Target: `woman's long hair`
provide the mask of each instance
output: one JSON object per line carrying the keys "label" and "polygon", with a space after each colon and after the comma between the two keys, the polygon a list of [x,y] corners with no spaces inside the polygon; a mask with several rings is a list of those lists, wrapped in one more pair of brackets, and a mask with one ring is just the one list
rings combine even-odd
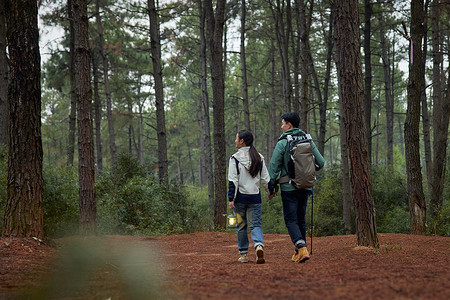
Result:
{"label": "woman's long hair", "polygon": [[253,145],[253,136],[251,132],[247,130],[242,130],[238,132],[238,134],[239,140],[243,139],[245,143],[246,146],[250,146],[249,153],[251,161],[251,165],[249,170],[250,176],[255,177],[262,169],[263,163],[260,155],[256,149]]}

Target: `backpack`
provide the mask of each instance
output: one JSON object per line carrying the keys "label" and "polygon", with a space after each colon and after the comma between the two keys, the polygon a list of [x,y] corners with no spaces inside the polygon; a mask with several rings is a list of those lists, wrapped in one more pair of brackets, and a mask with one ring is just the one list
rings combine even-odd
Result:
{"label": "backpack", "polygon": [[316,170],[315,159],[311,142],[313,138],[308,134],[297,136],[287,135],[286,138],[289,144],[289,151],[290,159],[288,163],[288,176],[284,176],[280,178],[279,183],[289,183],[293,185],[298,189],[311,188],[313,187],[316,179]]}

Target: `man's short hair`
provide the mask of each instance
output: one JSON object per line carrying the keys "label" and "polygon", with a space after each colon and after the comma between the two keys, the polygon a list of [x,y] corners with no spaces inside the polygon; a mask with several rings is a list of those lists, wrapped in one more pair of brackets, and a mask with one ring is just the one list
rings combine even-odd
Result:
{"label": "man's short hair", "polygon": [[282,115],[282,120],[284,120],[287,124],[287,122],[291,123],[294,128],[298,128],[299,126],[300,121],[300,117],[299,117],[298,113],[294,112],[290,112]]}

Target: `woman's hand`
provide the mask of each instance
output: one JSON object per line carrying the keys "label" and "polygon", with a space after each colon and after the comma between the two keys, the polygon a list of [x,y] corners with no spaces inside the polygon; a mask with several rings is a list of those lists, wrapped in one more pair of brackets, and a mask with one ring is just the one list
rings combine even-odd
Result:
{"label": "woman's hand", "polygon": [[229,208],[232,209],[236,206],[234,206],[234,201],[230,201],[228,202],[229,204]]}

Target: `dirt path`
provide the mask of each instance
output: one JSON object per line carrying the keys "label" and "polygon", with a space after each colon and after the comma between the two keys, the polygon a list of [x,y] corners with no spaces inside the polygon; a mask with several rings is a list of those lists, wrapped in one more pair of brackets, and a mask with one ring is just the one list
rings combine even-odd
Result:
{"label": "dirt path", "polygon": [[[70,238],[55,241],[63,247],[53,248],[28,240],[0,241],[0,299],[11,299],[18,296],[19,291],[28,288],[30,297],[43,300],[49,297],[79,299],[166,299],[292,299],[296,298],[319,299],[450,299],[450,237],[430,237],[396,234],[378,234],[381,245],[379,250],[356,247],[356,236],[340,236],[313,238],[313,253],[310,260],[302,264],[292,262],[293,247],[287,235],[264,235],[266,264],[260,265],[254,264],[254,250],[249,253],[250,262],[246,264],[238,263],[236,235],[232,233],[209,232],[161,237],[108,236],[92,239]],[[41,285],[43,279],[51,284],[36,294],[36,287]],[[59,258],[55,264],[51,264],[54,258]],[[80,278],[90,278],[83,282]]]}

